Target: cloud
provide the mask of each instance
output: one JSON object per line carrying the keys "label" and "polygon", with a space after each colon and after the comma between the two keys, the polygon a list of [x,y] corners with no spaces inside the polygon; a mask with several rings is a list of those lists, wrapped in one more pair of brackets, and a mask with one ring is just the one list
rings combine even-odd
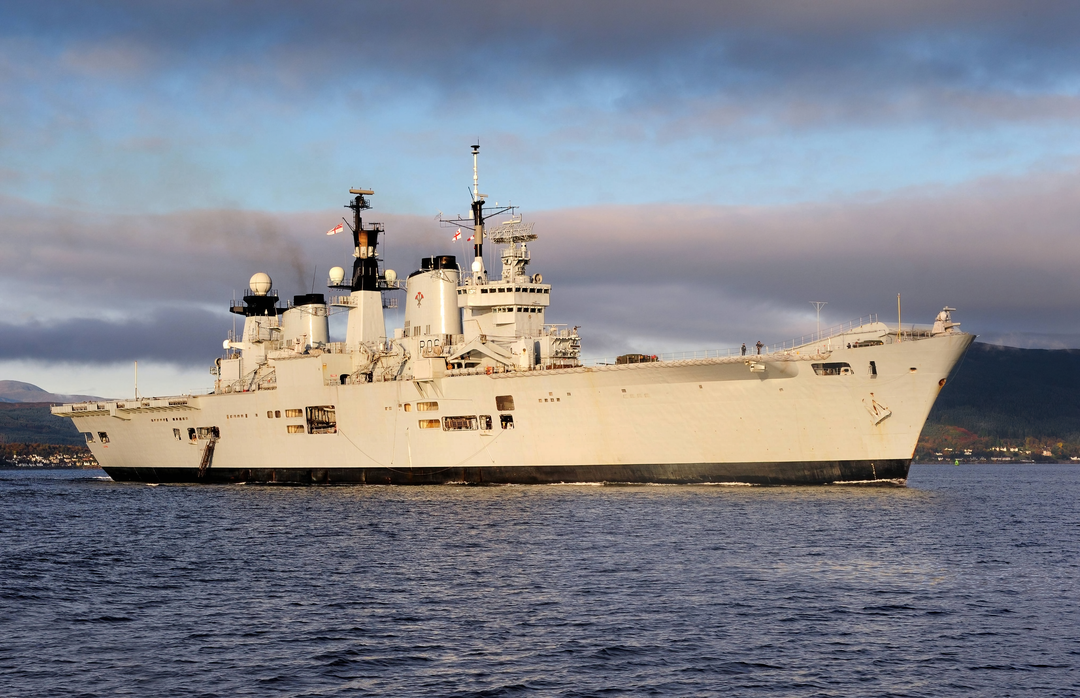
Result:
{"label": "cloud", "polygon": [[221,342],[229,328],[227,315],[179,307],[162,307],[153,316],[117,322],[110,322],[90,317],[65,319],[48,323],[34,322],[22,324],[0,323],[0,361],[22,359],[89,364],[110,364],[149,359],[164,363],[188,365],[198,362],[209,364],[220,354]]}
{"label": "cloud", "polygon": [[[965,330],[996,335],[1069,335],[1061,330],[1080,321],[1080,240],[1075,233],[1080,214],[1080,170],[990,179],[944,189],[920,188],[874,198],[848,198],[794,205],[747,207],[690,205],[608,206],[526,212],[541,238],[532,244],[532,268],[555,285],[548,321],[582,326],[590,352],[711,347],[786,340],[815,330],[811,300],[824,300],[823,326],[878,312],[883,320],[894,321],[896,293],[903,293],[904,322],[929,322],[945,303],[959,308]],[[316,291],[323,291],[329,266],[351,264],[347,239],[323,235],[338,211],[274,214],[239,211],[192,211],[156,216],[92,215],[8,200],[0,208],[6,224],[0,231],[0,268],[8,294],[21,293],[20,305],[1,329],[0,358],[52,357],[65,360],[108,361],[142,357],[191,364],[212,359],[229,324],[225,303],[257,271],[270,271],[283,298],[308,290],[317,265]],[[404,278],[428,254],[456,254],[467,267],[469,249],[451,242],[451,232],[427,216],[368,215],[385,223],[383,259]]]}
{"label": "cloud", "polygon": [[[278,93],[286,96],[366,93],[369,105],[426,90],[441,111],[484,98],[495,109],[502,100],[490,101],[493,87],[516,102],[562,104],[569,95],[578,103],[642,115],[680,116],[671,112],[700,111],[702,102],[731,116],[746,111],[751,125],[766,115],[787,126],[865,117],[898,119],[935,113],[976,114],[1003,119],[1074,118],[1080,60],[1075,41],[1080,9],[1070,2],[918,2],[871,4],[845,1],[614,3],[532,2],[260,3],[258,11],[245,4],[198,3],[147,4],[138,2],[25,4],[12,9],[7,37],[36,40],[46,63],[54,55],[57,71],[74,76],[154,83],[157,95],[218,99],[230,104]],[[1034,95],[1061,105],[1048,111],[1017,109],[1016,101]]]}

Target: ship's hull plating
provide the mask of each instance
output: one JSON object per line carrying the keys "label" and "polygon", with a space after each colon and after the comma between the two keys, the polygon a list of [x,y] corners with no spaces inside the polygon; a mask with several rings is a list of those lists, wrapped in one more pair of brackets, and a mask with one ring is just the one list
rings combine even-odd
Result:
{"label": "ship's hull plating", "polygon": [[[856,348],[829,348],[827,362],[849,366],[842,375],[819,375],[804,355],[630,365],[341,385],[325,376],[327,359],[315,356],[279,363],[277,389],[155,401],[65,408],[80,431],[99,436],[89,446],[103,468],[117,481],[214,483],[373,484],[694,483],[784,485],[904,481],[921,429],[942,386],[973,337],[960,333],[915,341]],[[337,423],[333,433],[314,433],[301,414],[311,406],[334,406]],[[447,429],[447,420],[476,417],[482,427],[464,431]],[[211,427],[220,436],[209,449],[206,434]],[[500,400],[512,395],[512,408]],[[765,366],[755,371],[749,360]]]}
{"label": "ship's hull plating", "polygon": [[911,459],[898,460],[786,463],[713,463],[557,466],[521,466],[377,468],[210,468],[201,473],[198,468],[106,467],[106,471],[114,480],[122,482],[313,485],[373,484],[380,485],[434,485],[457,484],[482,485],[578,483],[733,484],[760,485],[869,484],[897,485],[906,480]]}

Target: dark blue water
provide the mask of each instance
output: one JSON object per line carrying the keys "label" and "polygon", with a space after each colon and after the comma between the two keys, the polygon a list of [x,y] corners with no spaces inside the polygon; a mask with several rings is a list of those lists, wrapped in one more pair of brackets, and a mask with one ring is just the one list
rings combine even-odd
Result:
{"label": "dark blue water", "polygon": [[662,696],[1080,695],[1080,466],[914,466],[908,489],[540,486],[535,487],[303,488],[118,485],[87,471],[0,471],[0,696],[406,696]]}

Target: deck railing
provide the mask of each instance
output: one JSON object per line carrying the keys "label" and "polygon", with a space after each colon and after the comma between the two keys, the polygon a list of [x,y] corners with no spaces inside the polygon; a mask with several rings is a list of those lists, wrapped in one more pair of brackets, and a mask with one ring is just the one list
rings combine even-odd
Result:
{"label": "deck railing", "polygon": [[[824,328],[820,331],[789,340],[762,345],[760,355],[765,356],[795,352],[807,349],[807,353],[829,351],[845,345],[844,339],[847,335],[856,334],[857,329],[880,322],[876,313],[850,321]],[[654,355],[646,354],[649,360],[662,361],[679,361],[709,359],[734,358],[743,356],[742,347],[659,353]],[[896,325],[881,323],[888,330],[880,339],[885,343],[921,340],[931,337],[930,326],[911,325],[898,330]],[[616,357],[590,357],[582,360],[583,365],[609,365],[616,364]],[[746,345],[745,357],[757,356],[759,354],[756,345]]]}

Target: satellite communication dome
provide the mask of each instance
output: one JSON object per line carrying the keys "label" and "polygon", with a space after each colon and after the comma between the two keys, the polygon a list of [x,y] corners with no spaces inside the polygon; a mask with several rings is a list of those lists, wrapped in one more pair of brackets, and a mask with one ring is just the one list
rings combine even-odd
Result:
{"label": "satellite communication dome", "polygon": [[256,296],[265,296],[272,287],[272,279],[267,273],[260,272],[253,275],[249,281],[249,287],[252,293]]}
{"label": "satellite communication dome", "polygon": [[384,275],[385,280],[390,283],[394,283],[397,279],[397,275],[395,271],[391,269],[387,269]]}
{"label": "satellite communication dome", "polygon": [[329,270],[329,278],[330,284],[335,286],[341,284],[344,278],[345,272],[343,268],[339,266],[335,266]]}

